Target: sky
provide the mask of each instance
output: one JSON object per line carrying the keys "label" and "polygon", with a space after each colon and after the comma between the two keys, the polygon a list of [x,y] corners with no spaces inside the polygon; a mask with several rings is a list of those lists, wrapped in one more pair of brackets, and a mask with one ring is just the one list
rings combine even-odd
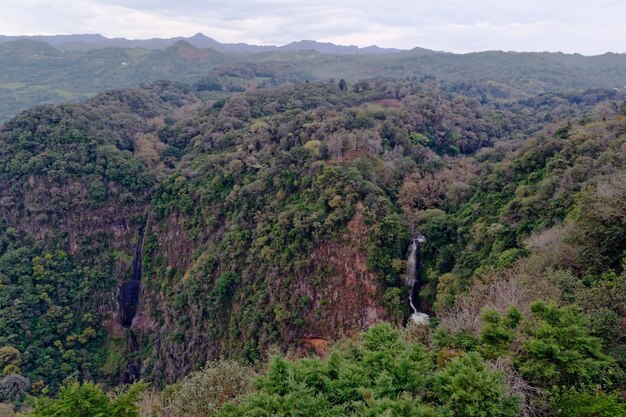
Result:
{"label": "sky", "polygon": [[394,1],[366,0],[220,0],[17,0],[12,2],[0,0],[0,35],[38,35],[99,33],[109,37],[123,37],[136,39],[190,36],[200,32],[221,42],[238,42],[281,45],[294,41],[308,39],[345,45],[393,47],[407,49],[417,47],[454,52],[468,52],[489,50],[538,51],[557,51],[594,55],[606,52],[626,52],[626,0],[489,0],[471,1],[449,0],[398,0]]}

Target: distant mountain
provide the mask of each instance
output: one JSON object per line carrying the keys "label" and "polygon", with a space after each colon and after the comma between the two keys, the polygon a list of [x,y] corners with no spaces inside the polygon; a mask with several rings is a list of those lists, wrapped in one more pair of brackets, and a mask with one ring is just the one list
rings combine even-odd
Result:
{"label": "distant mountain", "polygon": [[61,52],[48,44],[44,42],[27,39],[18,39],[18,40],[3,43],[0,47],[0,57],[8,56],[13,54],[31,56],[48,56],[55,57],[61,55]]}
{"label": "distant mountain", "polygon": [[303,41],[293,42],[278,48],[280,50],[288,51],[305,50],[314,50],[322,53],[343,55],[358,54],[377,54],[395,52],[399,52],[399,49],[386,48],[382,48],[375,46],[369,46],[364,48],[360,48],[354,45],[347,46],[337,45],[330,43],[323,43],[312,40],[301,40]]}
{"label": "distant mountain", "polygon": [[362,48],[353,45],[347,46],[319,42],[311,40],[304,40],[287,44],[283,46],[265,45],[251,45],[243,43],[221,43],[201,33],[188,38],[180,37],[163,39],[159,38],[145,39],[108,38],[98,34],[82,34],[45,36],[41,35],[29,36],[8,36],[0,35],[0,43],[23,39],[27,39],[45,42],[62,51],[87,51],[95,49],[112,47],[129,48],[164,49],[182,40],[198,48],[211,48],[221,52],[244,53],[255,53],[273,51],[313,50],[323,53],[342,55],[361,54],[381,54],[401,51],[398,49],[373,46]]}
{"label": "distant mountain", "polygon": [[133,87],[159,80],[167,80],[193,85],[218,100],[232,93],[283,84],[344,79],[351,84],[363,79],[381,78],[389,80],[430,80],[435,83],[447,84],[447,89],[486,101],[504,101],[526,99],[542,93],[592,89],[623,89],[626,84],[626,54],[607,54],[589,57],[576,54],[548,53],[528,53],[493,51],[465,54],[439,52],[421,48],[397,51],[373,47],[340,46],[312,41],[299,41],[281,47],[238,44],[222,44],[200,33],[190,38],[155,39],[145,40],[108,39],[100,35],[72,35],[26,38],[0,37],[0,123],[28,108],[39,104],[82,100],[104,90]]}

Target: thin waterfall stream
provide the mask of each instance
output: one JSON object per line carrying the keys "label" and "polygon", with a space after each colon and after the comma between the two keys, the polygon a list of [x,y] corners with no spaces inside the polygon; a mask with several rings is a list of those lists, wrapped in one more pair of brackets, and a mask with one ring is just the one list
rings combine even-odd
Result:
{"label": "thin waterfall stream", "polygon": [[126,329],[127,347],[128,354],[126,367],[122,374],[122,379],[124,383],[130,383],[139,380],[141,372],[141,359],[139,355],[140,348],[137,336],[131,327],[138,308],[141,287],[142,265],[142,252],[145,224],[142,224],[138,230],[137,242],[134,259],[132,265],[132,274],[131,279],[122,282],[120,286],[118,299],[119,305],[119,319],[122,326]]}
{"label": "thin waterfall stream", "polygon": [[425,242],[427,240],[419,231],[413,239],[408,251],[407,258],[407,270],[406,285],[410,287],[409,294],[409,302],[412,313],[410,319],[417,324],[427,324],[429,320],[429,316],[421,311],[419,307],[419,292],[421,285],[419,278],[420,256],[420,244]]}

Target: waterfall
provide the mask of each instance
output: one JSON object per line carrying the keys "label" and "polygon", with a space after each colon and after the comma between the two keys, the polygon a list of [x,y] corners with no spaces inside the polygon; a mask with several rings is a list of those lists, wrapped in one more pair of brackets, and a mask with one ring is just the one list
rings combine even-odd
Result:
{"label": "waterfall", "polygon": [[122,383],[130,383],[139,380],[142,364],[139,356],[140,348],[136,334],[131,328],[133,320],[137,312],[139,301],[141,287],[142,265],[142,250],[145,226],[143,223],[138,230],[138,235],[134,258],[132,264],[132,275],[130,279],[122,282],[119,288],[119,319],[122,326],[126,329],[127,345],[127,363],[126,367],[122,372]]}
{"label": "waterfall", "polygon": [[420,243],[424,243],[426,240],[424,236],[418,232],[412,240],[407,256],[407,270],[406,285],[410,287],[409,294],[409,302],[412,312],[410,319],[417,324],[427,324],[429,319],[428,315],[420,311],[418,307],[415,306],[414,298],[419,296],[420,283],[418,278],[419,260],[419,247]]}
{"label": "waterfall", "polygon": [[134,259],[132,265],[132,276],[130,280],[123,281],[120,285],[118,302],[120,307],[119,315],[122,326],[129,329],[136,314],[139,301],[140,289],[142,270],[142,248],[144,232],[144,225],[140,225],[138,232],[138,236]]}
{"label": "waterfall", "polygon": [[416,239],[413,239],[411,244],[409,250],[407,257],[407,270],[406,285],[412,287],[413,287],[416,281],[417,277],[417,254],[418,244]]}

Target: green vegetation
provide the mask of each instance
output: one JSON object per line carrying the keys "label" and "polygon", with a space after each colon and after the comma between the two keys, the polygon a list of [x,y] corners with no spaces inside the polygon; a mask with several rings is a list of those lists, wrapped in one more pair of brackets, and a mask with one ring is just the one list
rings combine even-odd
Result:
{"label": "green vegetation", "polygon": [[[248,79],[270,84],[272,66],[235,63],[213,71],[195,88],[162,81],[136,90],[106,92],[80,104],[34,107],[2,125],[0,137],[0,398],[11,411],[29,412],[34,416],[90,414],[137,416],[141,384],[115,396],[102,390],[142,377],[150,381],[154,390],[140,396],[144,409],[152,396],[153,415],[200,415],[509,416],[539,412],[555,415],[619,415],[626,364],[626,239],[626,116],[620,93],[612,91],[548,94],[522,100],[477,98],[429,78],[393,82],[380,79],[317,82],[256,89],[210,101],[204,95]],[[433,317],[428,328],[411,325],[399,331],[409,314],[405,273],[407,248],[418,230],[427,238],[420,246],[419,305]]]}
{"label": "green vegetation", "polygon": [[163,397],[170,403],[165,408],[169,410],[173,416],[204,417],[210,417],[218,415],[223,405],[228,402],[235,402],[240,400],[252,390],[252,384],[255,374],[253,370],[236,362],[228,361],[209,362],[201,371],[192,373],[177,384],[171,387]]}
{"label": "green vegetation", "polygon": [[[316,52],[312,50],[276,51],[248,54],[220,52],[210,48],[199,49],[182,40],[162,50],[113,47],[83,51],[60,51],[43,42],[21,39],[0,44],[0,121],[5,121],[26,109],[41,104],[81,100],[106,90],[133,87],[162,79],[192,84],[204,95],[213,99],[228,97],[233,93],[293,83],[344,79],[357,93],[370,79],[383,78],[389,80],[430,80],[438,84],[445,96],[465,95],[485,102],[504,103],[521,99],[535,100],[548,110],[573,104],[569,92],[587,89],[622,89],[626,83],[625,58],[623,54],[608,54],[591,57],[558,53],[509,53],[496,51],[459,55],[416,48],[410,51],[381,54],[335,55]],[[556,92],[566,93],[535,98],[538,94]]]}
{"label": "green vegetation", "polygon": [[[170,84],[162,83],[135,96],[131,93],[114,93],[102,95],[80,106],[45,107],[25,113],[5,125],[0,135],[0,181],[2,185],[0,202],[0,352],[5,352],[0,358],[5,373],[21,373],[41,390],[46,384],[53,393],[68,376],[80,378],[100,378],[100,369],[112,352],[105,351],[107,333],[102,324],[107,314],[102,307],[113,304],[112,296],[118,281],[126,279],[131,272],[132,256],[119,258],[118,253],[132,254],[138,225],[149,202],[149,191],[162,167],[157,163],[145,163],[141,158],[142,144],[137,140],[141,131],[149,131],[145,121],[185,103],[185,99],[194,99]],[[8,349],[18,350],[19,362],[6,359]],[[118,241],[111,245],[115,235]]]}
{"label": "green vegetation", "polygon": [[223,416],[279,416],[296,415],[319,416],[371,416],[380,415],[403,416],[428,416],[443,415],[466,416],[517,416],[519,407],[518,400],[507,392],[501,373],[489,371],[479,355],[472,353],[457,356],[439,369],[435,363],[435,354],[428,352],[420,344],[409,343],[402,339],[400,332],[387,325],[380,325],[372,328],[362,335],[362,341],[345,343],[334,350],[324,359],[305,359],[291,362],[277,357],[270,364],[266,375],[258,380],[256,392],[246,397],[239,405],[225,404]]}
{"label": "green vegetation", "polygon": [[117,392],[114,396],[107,396],[98,385],[89,382],[81,383],[72,381],[61,387],[58,396],[53,399],[42,397],[35,400],[32,411],[25,416],[32,417],[97,417],[101,416],[118,417],[140,417],[139,408],[136,404],[146,387],[140,383],[134,384],[122,391]]}

